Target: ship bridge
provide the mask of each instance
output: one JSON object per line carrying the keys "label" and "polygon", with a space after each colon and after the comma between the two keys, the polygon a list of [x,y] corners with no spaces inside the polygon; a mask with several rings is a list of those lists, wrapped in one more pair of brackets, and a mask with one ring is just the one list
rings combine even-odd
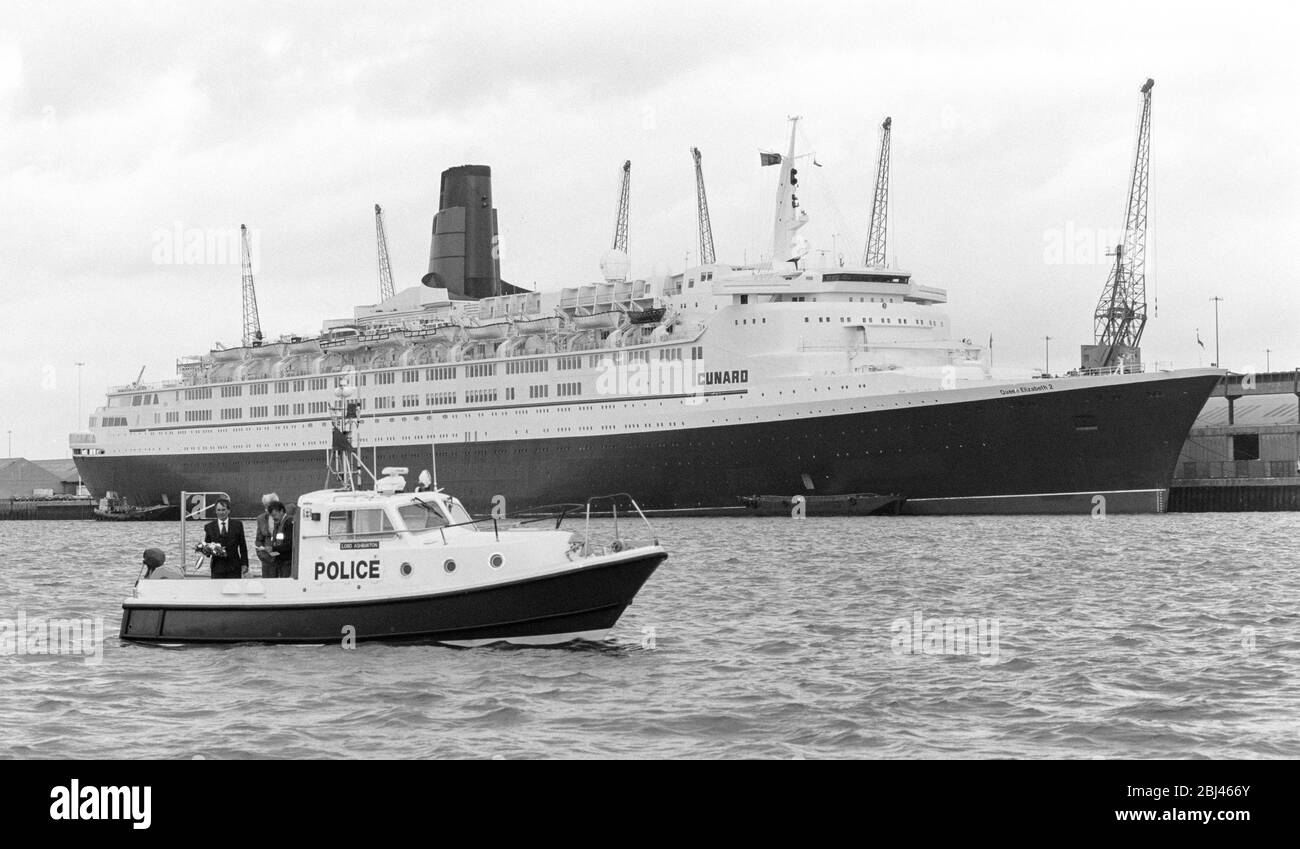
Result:
{"label": "ship bridge", "polygon": [[864,300],[907,303],[927,305],[947,303],[946,289],[916,285],[908,271],[892,269],[860,268],[798,269],[790,262],[785,270],[732,268],[725,273],[708,274],[714,296],[731,297],[733,302],[747,303],[753,295],[755,300],[781,301],[818,298],[822,300]]}

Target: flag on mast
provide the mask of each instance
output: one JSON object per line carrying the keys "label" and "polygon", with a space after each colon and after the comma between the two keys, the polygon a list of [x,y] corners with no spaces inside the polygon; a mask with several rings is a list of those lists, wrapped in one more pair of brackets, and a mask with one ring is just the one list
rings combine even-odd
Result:
{"label": "flag on mast", "polygon": [[782,155],[778,153],[760,152],[760,160],[761,166],[777,165],[782,163],[783,159]]}

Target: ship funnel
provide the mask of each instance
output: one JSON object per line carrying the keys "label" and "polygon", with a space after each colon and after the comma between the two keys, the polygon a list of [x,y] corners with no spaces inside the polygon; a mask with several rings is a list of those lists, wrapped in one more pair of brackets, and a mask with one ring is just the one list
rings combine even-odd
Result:
{"label": "ship funnel", "polygon": [[463,165],[445,170],[441,176],[439,212],[433,218],[431,250],[428,273],[421,279],[424,286],[446,288],[453,299],[474,300],[502,295],[497,240],[497,212],[492,203],[490,166]]}

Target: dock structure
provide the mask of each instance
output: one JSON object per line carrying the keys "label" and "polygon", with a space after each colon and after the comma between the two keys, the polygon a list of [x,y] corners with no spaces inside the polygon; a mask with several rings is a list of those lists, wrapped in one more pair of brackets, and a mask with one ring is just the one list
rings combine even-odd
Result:
{"label": "dock structure", "polygon": [[1225,375],[1195,422],[1180,455],[1171,487],[1168,510],[1175,512],[1300,510],[1300,369],[1292,371]]}
{"label": "dock structure", "polygon": [[24,458],[0,458],[0,519],[92,519],[94,503],[81,488],[74,462],[70,459],[30,461]]}
{"label": "dock structure", "polygon": [[1260,395],[1277,396],[1292,395],[1296,400],[1296,415],[1300,419],[1300,367],[1294,370],[1262,373],[1232,374],[1226,375],[1214,391],[1211,398],[1227,398],[1227,417],[1229,426],[1235,421],[1235,402],[1242,397]]}

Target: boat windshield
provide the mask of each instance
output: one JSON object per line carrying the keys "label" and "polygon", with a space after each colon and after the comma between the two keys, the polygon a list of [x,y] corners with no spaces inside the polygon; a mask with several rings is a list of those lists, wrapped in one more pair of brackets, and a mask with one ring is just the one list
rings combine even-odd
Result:
{"label": "boat windshield", "polygon": [[475,530],[478,530],[477,525],[469,524],[474,521],[472,517],[456,498],[450,498],[448,501],[450,512],[453,524],[463,524]]}
{"label": "boat windshield", "polygon": [[436,502],[417,500],[398,508],[398,512],[407,529],[412,532],[418,532],[446,527],[449,523]]}

